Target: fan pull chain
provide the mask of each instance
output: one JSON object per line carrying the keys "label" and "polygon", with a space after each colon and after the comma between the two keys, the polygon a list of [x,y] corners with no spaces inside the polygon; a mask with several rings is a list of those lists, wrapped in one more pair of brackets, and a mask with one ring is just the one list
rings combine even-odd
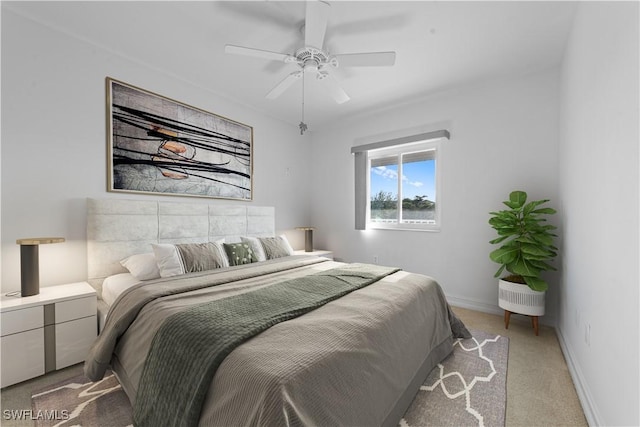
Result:
{"label": "fan pull chain", "polygon": [[303,67],[302,74],[302,116],[301,121],[299,125],[300,130],[300,134],[303,135],[304,133],[308,128],[306,124],[304,122],[304,107],[305,87],[304,83],[305,79],[305,71]]}

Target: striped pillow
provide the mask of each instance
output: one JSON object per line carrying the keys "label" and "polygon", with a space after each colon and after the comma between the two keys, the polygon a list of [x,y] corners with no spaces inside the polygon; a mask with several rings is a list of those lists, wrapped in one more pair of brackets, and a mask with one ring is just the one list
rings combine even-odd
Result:
{"label": "striped pillow", "polygon": [[209,242],[207,243],[169,244],[152,244],[152,248],[159,268],[161,277],[170,277],[187,273],[192,272],[211,270],[217,268],[228,267],[229,263],[221,243],[215,242]]}

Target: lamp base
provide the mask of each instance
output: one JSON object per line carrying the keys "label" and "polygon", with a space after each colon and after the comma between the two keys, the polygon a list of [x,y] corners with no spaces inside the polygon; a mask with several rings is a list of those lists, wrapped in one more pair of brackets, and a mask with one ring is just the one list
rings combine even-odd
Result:
{"label": "lamp base", "polygon": [[305,252],[313,252],[313,230],[311,229],[307,229],[309,230],[305,230]]}
{"label": "lamp base", "polygon": [[21,245],[21,296],[25,297],[39,294],[39,258],[38,245]]}

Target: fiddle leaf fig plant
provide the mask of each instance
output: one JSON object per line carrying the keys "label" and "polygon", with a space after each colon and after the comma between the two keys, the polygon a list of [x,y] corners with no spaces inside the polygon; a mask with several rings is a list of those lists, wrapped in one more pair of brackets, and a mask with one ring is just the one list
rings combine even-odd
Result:
{"label": "fiddle leaf fig plant", "polygon": [[527,202],[527,193],[523,191],[512,191],[509,196],[509,200],[502,203],[509,208],[491,213],[489,224],[496,230],[498,237],[490,241],[491,244],[501,245],[490,253],[490,259],[501,265],[494,277],[500,277],[504,270],[512,274],[502,279],[509,281],[528,285],[533,290],[545,292],[548,288],[548,283],[540,277],[541,272],[549,270],[557,270],[547,262],[552,261],[557,255],[557,249],[554,245],[554,239],[556,235],[552,233],[557,227],[547,223],[547,215],[552,215],[557,212],[552,208],[540,206],[550,201],[547,199]]}

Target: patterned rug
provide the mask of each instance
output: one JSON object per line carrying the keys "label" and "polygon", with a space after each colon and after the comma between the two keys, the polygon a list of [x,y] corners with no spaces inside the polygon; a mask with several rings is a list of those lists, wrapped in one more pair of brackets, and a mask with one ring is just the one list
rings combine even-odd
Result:
{"label": "patterned rug", "polygon": [[[506,402],[506,375],[508,352],[508,338],[471,330],[474,338],[455,341],[453,353],[431,372],[401,421],[400,427],[453,426],[504,426]],[[132,411],[129,401],[114,375],[108,371],[103,380],[92,383],[82,376],[77,376],[48,387],[32,395],[32,404],[37,426],[105,426],[116,427],[133,426]]]}
{"label": "patterned rug", "polygon": [[400,422],[400,427],[453,426],[504,426],[506,406],[506,381],[508,350],[508,338],[471,330],[473,338],[464,340],[457,340],[454,344],[454,350],[451,355],[433,369],[421,387],[416,397]]}

